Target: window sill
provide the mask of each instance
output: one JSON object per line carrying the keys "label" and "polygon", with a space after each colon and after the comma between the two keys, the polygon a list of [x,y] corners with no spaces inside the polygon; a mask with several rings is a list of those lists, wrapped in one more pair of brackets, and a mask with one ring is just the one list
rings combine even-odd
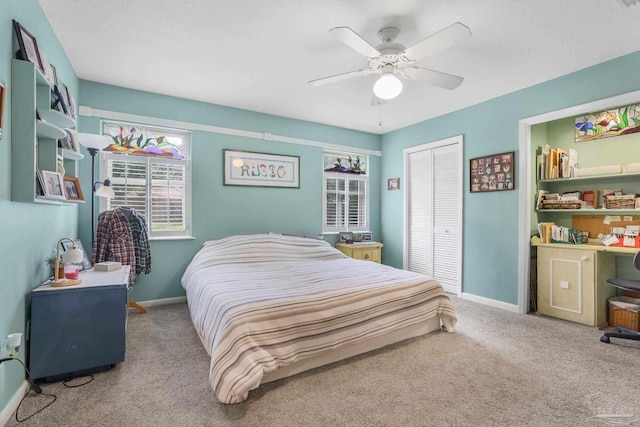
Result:
{"label": "window sill", "polygon": [[165,236],[163,237],[149,237],[150,242],[151,241],[161,241],[180,240],[195,240],[195,236],[174,236],[176,237],[169,236]]}

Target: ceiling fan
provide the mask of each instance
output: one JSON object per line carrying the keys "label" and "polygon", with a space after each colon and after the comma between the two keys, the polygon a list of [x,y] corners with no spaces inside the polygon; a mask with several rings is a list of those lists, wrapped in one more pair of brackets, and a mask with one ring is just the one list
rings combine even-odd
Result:
{"label": "ceiling fan", "polygon": [[319,86],[369,74],[381,74],[374,86],[374,98],[371,105],[379,105],[385,100],[392,99],[399,95],[402,90],[402,82],[396,75],[403,78],[452,90],[459,86],[464,79],[458,76],[418,67],[411,65],[416,61],[457,44],[471,35],[470,29],[458,21],[410,47],[406,48],[402,45],[394,42],[400,31],[394,27],[387,27],[380,30],[377,35],[383,43],[376,47],[371,45],[349,27],[333,27],[329,32],[354,50],[368,59],[368,68],[353,71],[309,81],[312,86]]}

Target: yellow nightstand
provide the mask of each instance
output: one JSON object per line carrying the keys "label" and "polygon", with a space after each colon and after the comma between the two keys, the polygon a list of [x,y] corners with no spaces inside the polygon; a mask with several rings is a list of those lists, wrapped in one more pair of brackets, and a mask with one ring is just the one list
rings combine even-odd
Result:
{"label": "yellow nightstand", "polygon": [[368,242],[366,243],[355,243],[351,244],[337,243],[336,248],[348,256],[355,259],[371,261],[379,263],[381,262],[381,249],[384,244],[377,242]]}

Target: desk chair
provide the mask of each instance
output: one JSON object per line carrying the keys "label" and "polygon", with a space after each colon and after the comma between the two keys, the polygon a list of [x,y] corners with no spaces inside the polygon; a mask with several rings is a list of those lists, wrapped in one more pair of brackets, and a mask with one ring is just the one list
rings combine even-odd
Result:
{"label": "desk chair", "polygon": [[[600,339],[601,342],[610,343],[610,337],[634,340],[640,341],[640,332],[617,326],[614,331],[606,332]],[[607,279],[607,283],[620,289],[629,291],[640,292],[640,280],[634,280],[615,278]],[[638,252],[634,255],[633,262],[636,269],[640,270],[640,252]]]}

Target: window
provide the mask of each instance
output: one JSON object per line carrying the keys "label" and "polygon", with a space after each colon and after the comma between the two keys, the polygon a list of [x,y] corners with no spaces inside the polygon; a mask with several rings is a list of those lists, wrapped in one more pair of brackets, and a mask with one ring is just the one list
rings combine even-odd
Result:
{"label": "window", "polygon": [[323,203],[323,232],[328,233],[346,231],[369,231],[369,215],[368,178],[366,170],[367,157],[351,154],[326,152],[324,156]]}
{"label": "window", "polygon": [[189,133],[174,130],[110,123],[103,123],[103,133],[115,136],[113,145],[101,152],[100,180],[109,178],[115,194],[113,199],[101,199],[101,210],[107,210],[126,205],[135,209],[146,217],[149,238],[190,237],[190,217],[191,195],[189,165],[188,157],[190,137]]}

